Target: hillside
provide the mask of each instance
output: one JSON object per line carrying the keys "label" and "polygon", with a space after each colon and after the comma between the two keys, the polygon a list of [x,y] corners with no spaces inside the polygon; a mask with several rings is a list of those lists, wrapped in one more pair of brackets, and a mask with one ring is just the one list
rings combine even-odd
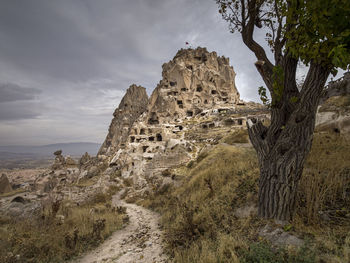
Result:
{"label": "hillside", "polygon": [[[70,157],[74,151],[86,147],[97,150],[98,144],[76,144],[43,146],[42,151],[54,153],[54,161],[49,168],[36,174],[23,171],[8,171],[1,178],[3,186],[0,192],[0,259],[4,262],[58,262],[74,260],[78,262],[212,262],[349,262],[350,258],[350,181],[348,157],[350,153],[349,136],[349,109],[348,94],[331,93],[332,87],[328,89],[327,97],[319,108],[316,131],[313,144],[299,188],[297,204],[297,216],[287,224],[258,218],[256,205],[259,175],[257,156],[248,139],[246,124],[248,120],[260,120],[268,127],[270,120],[268,108],[257,103],[242,101],[235,83],[236,74],[228,59],[202,48],[179,50],[173,59],[162,66],[162,78],[149,98],[143,86],[131,85],[115,111],[105,140],[96,156],[86,153],[77,160]],[[34,154],[41,149],[35,148],[3,148],[9,157],[17,151]],[[350,85],[347,74],[341,81],[341,87]],[[338,90],[339,83],[333,87]]]}

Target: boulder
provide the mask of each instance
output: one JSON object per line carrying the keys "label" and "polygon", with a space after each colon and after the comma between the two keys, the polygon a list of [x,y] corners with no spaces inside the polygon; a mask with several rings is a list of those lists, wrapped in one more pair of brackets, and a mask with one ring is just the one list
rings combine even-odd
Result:
{"label": "boulder", "polygon": [[266,239],[276,246],[283,247],[287,246],[300,247],[304,244],[304,241],[291,233],[289,233],[278,227],[274,227],[269,225],[266,225],[260,230],[259,235],[262,237]]}
{"label": "boulder", "polygon": [[91,157],[86,151],[84,155],[83,154],[79,161],[79,165],[80,167],[88,165],[91,161],[92,158]]}
{"label": "boulder", "polygon": [[12,187],[6,175],[7,174],[2,174],[0,178],[0,194],[2,194],[7,193],[13,191]]}
{"label": "boulder", "polygon": [[98,167],[97,166],[93,166],[91,167],[90,167],[88,171],[86,176],[87,178],[91,178],[98,175],[99,173],[100,172]]}
{"label": "boulder", "polygon": [[69,156],[67,156],[65,160],[66,164],[69,165],[74,166],[72,165],[77,165],[76,161]]}
{"label": "boulder", "polygon": [[56,156],[60,156],[62,154],[62,150],[58,150],[54,152],[55,157]]}

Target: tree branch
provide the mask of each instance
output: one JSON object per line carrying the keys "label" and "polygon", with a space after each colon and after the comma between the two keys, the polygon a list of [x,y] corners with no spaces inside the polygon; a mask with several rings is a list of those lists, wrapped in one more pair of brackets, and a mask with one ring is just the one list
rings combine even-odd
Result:
{"label": "tree branch", "polygon": [[253,145],[253,146],[257,151],[260,158],[264,158],[269,153],[268,150],[269,148],[265,139],[268,128],[264,126],[260,120],[257,120],[255,124],[251,119],[248,119],[247,122],[248,133],[250,140]]}
{"label": "tree branch", "polygon": [[243,24],[242,31],[242,37],[243,41],[248,48],[253,51],[257,59],[262,62],[256,65],[258,70],[270,92],[272,92],[272,73],[273,65],[268,59],[265,51],[253,38],[253,34],[255,25],[255,21],[257,17],[257,7],[256,0],[251,0],[253,1],[248,2],[248,7],[249,19],[246,25]]}

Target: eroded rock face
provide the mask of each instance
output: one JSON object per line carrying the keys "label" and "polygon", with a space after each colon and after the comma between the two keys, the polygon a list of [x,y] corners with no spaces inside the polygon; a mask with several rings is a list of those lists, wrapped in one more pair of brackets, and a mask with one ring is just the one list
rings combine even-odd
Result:
{"label": "eroded rock face", "polygon": [[158,124],[162,122],[167,122],[171,120],[187,117],[191,117],[205,110],[211,109],[214,107],[225,107],[230,108],[239,102],[240,96],[235,85],[235,73],[232,66],[229,65],[229,59],[224,57],[218,57],[215,51],[210,53],[205,49],[200,47],[196,49],[181,49],[170,62],[163,64],[162,79],[150,97],[150,102],[148,107],[147,122],[150,125]]}
{"label": "eroded rock face", "polygon": [[344,76],[335,81],[331,81],[325,90],[324,95],[320,102],[320,104],[316,118],[316,125],[318,130],[332,130],[338,133],[350,133],[350,72],[346,72]]}
{"label": "eroded rock face", "polygon": [[132,84],[128,89],[125,95],[121,101],[118,108],[115,111],[113,115],[114,117],[110,125],[108,134],[104,142],[99,151],[98,155],[110,155],[116,152],[125,142],[128,138],[131,128],[136,119],[146,110],[148,102],[148,96],[145,88]]}
{"label": "eroded rock face", "polygon": [[[152,94],[147,106],[147,110],[136,119],[125,120],[124,125],[121,119],[129,114],[128,109],[120,107],[126,102],[122,101],[117,110],[108,135],[100,153],[113,153],[110,159],[110,165],[124,177],[133,179],[133,186],[136,191],[145,192],[148,186],[157,184],[164,185],[162,172],[167,169],[179,166],[192,160],[198,151],[197,146],[191,141],[185,138],[186,130],[193,128],[185,121],[201,122],[200,118],[211,118],[220,113],[236,109],[236,105],[240,103],[240,97],[235,85],[235,73],[229,64],[229,60],[224,57],[218,57],[215,52],[209,52],[204,48],[180,50],[171,61],[163,65],[162,79]],[[221,123],[209,123],[210,128],[217,127]],[[115,145],[113,147],[107,145]]]}
{"label": "eroded rock face", "polygon": [[6,175],[4,174],[2,174],[0,178],[0,194],[2,194],[10,192],[13,190],[9,181]]}

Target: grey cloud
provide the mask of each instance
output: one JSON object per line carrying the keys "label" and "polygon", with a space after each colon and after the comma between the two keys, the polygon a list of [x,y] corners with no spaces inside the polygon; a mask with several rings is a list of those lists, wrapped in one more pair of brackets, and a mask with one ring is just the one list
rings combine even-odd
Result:
{"label": "grey cloud", "polygon": [[26,119],[34,119],[40,116],[41,114],[42,106],[32,102],[23,101],[23,102],[18,103],[14,103],[8,102],[0,103],[0,121],[16,121]]}
{"label": "grey cloud", "polygon": [[[57,1],[35,0],[28,1],[13,0],[0,2],[0,82],[23,83],[28,87],[35,87],[43,91],[35,104],[24,103],[16,99],[31,99],[38,94],[24,93],[17,96],[12,95],[15,99],[2,110],[0,120],[16,120],[16,124],[8,133],[0,135],[0,142],[21,131],[32,130],[37,134],[49,133],[57,141],[67,140],[71,127],[63,135],[61,127],[69,127],[71,123],[81,123],[74,131],[75,136],[80,132],[95,141],[96,133],[99,139],[104,137],[113,113],[126,89],[133,83],[145,86],[150,95],[161,78],[161,65],[172,59],[178,49],[185,47],[185,42],[189,41],[193,46],[206,46],[211,51],[216,51],[221,55],[229,56],[237,74],[237,85],[243,98],[254,98],[256,91],[251,89],[256,79],[253,57],[242,44],[238,37],[229,33],[225,22],[220,18],[214,0],[117,0],[79,0],[73,1],[63,0]],[[25,124],[27,117],[32,119],[37,127],[29,129],[29,124]],[[23,132],[22,139],[32,141],[37,140]],[[41,119],[53,120],[55,125],[44,125]]]}
{"label": "grey cloud", "polygon": [[0,103],[5,102],[10,102],[24,100],[31,100],[35,99],[37,95],[41,92],[39,89],[31,88],[25,88],[13,83],[0,83]]}
{"label": "grey cloud", "polygon": [[[228,57],[237,74],[236,83],[243,100],[258,100],[257,88],[263,83],[254,66],[256,58],[244,45],[239,34],[229,34],[228,25],[220,16],[215,1],[211,0],[67,0],[52,1],[44,0],[10,0],[0,2],[0,83],[16,83],[18,87],[4,88],[0,84],[0,144],[8,144],[9,138],[16,143],[16,137],[21,137],[21,141],[29,144],[59,142],[79,140],[79,133],[86,140],[101,142],[106,135],[113,111],[129,86],[133,83],[146,87],[149,95],[161,79],[162,64],[172,59],[178,49],[185,47],[185,42],[189,41],[193,47],[202,46]],[[259,38],[263,40],[263,35],[256,34]],[[36,87],[31,89],[22,87]]]}

